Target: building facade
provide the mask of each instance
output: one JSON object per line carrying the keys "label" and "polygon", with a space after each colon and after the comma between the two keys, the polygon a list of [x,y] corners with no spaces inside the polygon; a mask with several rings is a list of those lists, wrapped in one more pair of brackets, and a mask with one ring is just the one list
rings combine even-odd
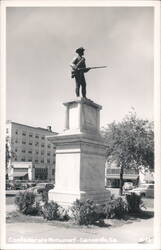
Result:
{"label": "building facade", "polygon": [[46,180],[53,181],[55,174],[55,150],[54,145],[47,140],[46,136],[58,134],[51,131],[51,126],[46,129],[38,127],[34,127],[17,123],[8,120],[6,127],[6,139],[10,153],[11,157],[8,164],[8,175],[9,179],[19,179],[40,180]]}
{"label": "building facade", "polygon": [[[106,170],[105,179],[106,187],[119,188],[120,186],[120,168],[107,168]],[[139,175],[139,171],[135,169],[126,169],[124,170],[124,174],[123,176],[124,182],[132,182],[135,186],[138,180]]]}
{"label": "building facade", "polygon": [[[105,186],[108,187],[115,188],[119,188],[120,186],[120,167],[118,167],[117,163],[115,161],[111,163],[107,162],[106,161],[105,168]],[[124,182],[132,182],[135,186],[139,180],[139,170],[138,170],[134,168],[130,168],[128,169],[124,169],[124,171],[123,178]]]}
{"label": "building facade", "polygon": [[[137,168],[132,168],[126,169],[125,167],[123,177],[124,182],[131,182],[135,185],[139,185],[145,183],[154,183],[154,171],[147,167],[141,165]],[[120,185],[120,171],[121,169],[115,163],[111,164],[108,164],[106,161],[105,172],[105,183],[106,187],[118,188]]]}

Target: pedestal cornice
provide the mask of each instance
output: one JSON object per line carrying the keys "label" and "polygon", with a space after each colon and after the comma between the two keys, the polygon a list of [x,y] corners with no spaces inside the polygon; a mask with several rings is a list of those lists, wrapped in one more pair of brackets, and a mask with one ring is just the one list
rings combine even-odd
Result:
{"label": "pedestal cornice", "polygon": [[66,143],[78,143],[83,142],[90,143],[103,146],[106,147],[106,144],[103,139],[99,134],[96,134],[95,137],[90,134],[82,133],[83,132],[79,132],[77,133],[72,134],[70,133],[64,133],[54,136],[47,136],[47,139],[56,146],[59,144],[60,145],[62,145]]}
{"label": "pedestal cornice", "polygon": [[89,99],[84,98],[80,97],[82,98],[79,98],[66,102],[63,103],[64,106],[69,106],[73,104],[80,103],[81,104],[85,104],[93,107],[99,110],[103,109],[102,108],[102,106]]}

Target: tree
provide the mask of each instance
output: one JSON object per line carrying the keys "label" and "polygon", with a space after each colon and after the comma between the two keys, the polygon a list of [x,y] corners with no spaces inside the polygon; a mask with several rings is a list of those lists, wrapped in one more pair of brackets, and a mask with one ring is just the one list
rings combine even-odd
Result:
{"label": "tree", "polygon": [[8,143],[6,143],[6,158],[5,156],[6,160],[5,158],[6,162],[6,170],[8,168],[8,164],[11,157],[9,149]]}
{"label": "tree", "polygon": [[137,118],[135,111],[131,111],[122,121],[117,123],[113,122],[106,127],[102,129],[102,133],[106,143],[107,143],[107,161],[111,162],[115,161],[120,168],[120,193],[122,196],[123,177],[124,169],[133,168],[139,168],[140,165],[149,166],[150,168],[154,168],[154,140],[153,123],[146,120],[141,119]]}
{"label": "tree", "polygon": [[6,169],[6,178],[8,178],[8,169],[10,161],[11,161],[16,157],[16,153],[11,150],[11,142],[9,137],[6,137],[6,148],[5,153],[6,151],[5,155],[5,159]]}

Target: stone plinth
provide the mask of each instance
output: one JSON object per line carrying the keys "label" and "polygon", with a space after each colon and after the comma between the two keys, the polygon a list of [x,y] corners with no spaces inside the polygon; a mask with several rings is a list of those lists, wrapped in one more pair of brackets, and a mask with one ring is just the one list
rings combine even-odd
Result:
{"label": "stone plinth", "polygon": [[68,102],[63,104],[66,106],[66,118],[65,129],[63,133],[55,136],[48,136],[48,140],[56,146],[56,165],[55,188],[49,191],[49,200],[53,200],[63,206],[70,205],[77,199],[90,199],[95,201],[95,203],[101,204],[109,199],[109,193],[105,189],[105,153],[106,147],[100,135],[99,127],[100,125],[100,115],[99,113],[102,107],[91,101],[83,98]]}
{"label": "stone plinth", "polygon": [[67,131],[84,132],[89,134],[94,133],[99,133],[100,125],[100,111],[102,108],[101,106],[88,99],[81,98],[76,100],[65,103],[64,104],[66,107],[66,117],[65,130]]}

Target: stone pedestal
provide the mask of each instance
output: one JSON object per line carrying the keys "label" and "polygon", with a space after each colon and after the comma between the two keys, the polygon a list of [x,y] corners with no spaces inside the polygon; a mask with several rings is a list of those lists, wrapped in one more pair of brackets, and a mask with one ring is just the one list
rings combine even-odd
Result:
{"label": "stone pedestal", "polygon": [[56,146],[56,165],[55,188],[49,191],[49,200],[54,200],[59,204],[65,206],[71,205],[77,198],[82,200],[89,199],[98,204],[102,204],[109,199],[109,192],[105,190],[105,153],[106,147],[100,135],[99,126],[100,128],[100,114],[101,106],[88,99],[81,98],[65,103],[66,111],[66,118],[65,129],[63,133],[53,136],[48,136],[48,140]]}

